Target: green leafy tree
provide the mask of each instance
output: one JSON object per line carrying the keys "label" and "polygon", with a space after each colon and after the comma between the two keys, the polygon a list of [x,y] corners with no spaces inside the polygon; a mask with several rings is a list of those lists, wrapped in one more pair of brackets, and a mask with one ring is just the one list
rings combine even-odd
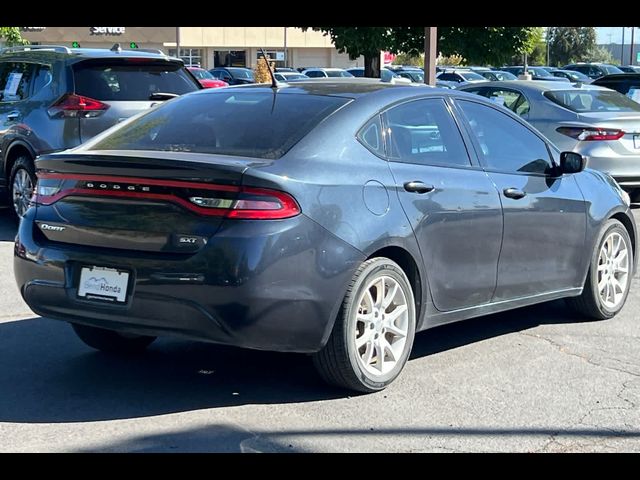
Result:
{"label": "green leafy tree", "polygon": [[[510,60],[514,55],[532,51],[543,36],[540,27],[438,27],[438,50],[441,55],[448,56],[457,55],[463,57],[468,64],[489,64],[498,65]],[[365,59],[365,77],[380,77],[380,52],[404,53],[411,57],[417,57],[424,53],[424,27],[299,27],[303,30],[313,29],[329,36],[340,53],[346,52],[352,60],[362,55]]]}
{"label": "green leafy tree", "polygon": [[[481,64],[500,65],[511,60],[513,56],[531,52],[542,37],[542,30],[538,27],[438,27],[438,52],[444,56],[461,55],[467,64]],[[402,27],[393,29],[394,41],[392,45],[396,50],[411,54],[417,54],[424,51],[424,27]]]}
{"label": "green leafy tree", "polygon": [[391,64],[398,65],[411,66],[424,67],[424,55],[412,55],[404,53],[399,53],[395,58]]}
{"label": "green leafy tree", "polygon": [[299,27],[304,31],[309,29],[322,32],[325,36],[329,35],[339,53],[347,53],[352,61],[360,56],[364,56],[364,77],[380,78],[380,52],[383,51],[399,52],[396,48],[393,27]]}
{"label": "green leafy tree", "polygon": [[21,33],[19,27],[0,27],[0,39],[3,39],[6,46],[11,46],[28,44],[29,42],[21,37]]}
{"label": "green leafy tree", "polygon": [[601,46],[595,45],[587,52],[587,57],[588,61],[593,62],[599,62],[611,64],[619,64],[619,60],[614,59],[614,58],[610,51]]}
{"label": "green leafy tree", "polygon": [[591,61],[590,55],[596,47],[596,32],[594,27],[551,27],[549,31],[549,39],[550,61],[552,65],[561,65],[582,61]]}

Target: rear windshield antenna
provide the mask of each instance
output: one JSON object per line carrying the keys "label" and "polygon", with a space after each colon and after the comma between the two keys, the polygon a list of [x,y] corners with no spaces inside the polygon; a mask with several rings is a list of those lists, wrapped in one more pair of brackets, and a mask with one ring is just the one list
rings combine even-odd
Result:
{"label": "rear windshield antenna", "polygon": [[271,88],[277,89],[278,87],[277,82],[266,55],[263,49],[261,47],[260,50],[262,54],[262,56],[265,61],[272,81]]}

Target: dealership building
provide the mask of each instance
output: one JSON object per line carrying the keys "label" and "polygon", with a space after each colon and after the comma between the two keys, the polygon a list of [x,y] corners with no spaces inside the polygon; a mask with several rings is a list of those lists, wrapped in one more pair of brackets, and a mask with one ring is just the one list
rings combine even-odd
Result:
{"label": "dealership building", "polygon": [[176,43],[180,44],[180,55],[187,65],[198,65],[208,69],[218,66],[233,66],[254,68],[260,55],[260,47],[276,63],[276,67],[342,67],[363,66],[362,58],[351,61],[347,54],[338,53],[329,37],[314,31],[306,31],[293,27],[20,27],[24,38],[35,44],[90,48],[110,48],[117,42],[123,48],[158,49],[170,55],[176,55]]}

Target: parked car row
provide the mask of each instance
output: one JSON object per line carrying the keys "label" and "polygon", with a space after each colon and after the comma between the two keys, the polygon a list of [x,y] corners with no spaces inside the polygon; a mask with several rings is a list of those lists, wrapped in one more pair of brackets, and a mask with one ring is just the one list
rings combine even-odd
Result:
{"label": "parked car row", "polygon": [[[638,239],[628,193],[640,188],[640,105],[629,98],[637,92],[636,83],[611,79],[626,95],[600,86],[564,81],[490,81],[472,70],[440,72],[461,89],[413,88],[417,83],[390,70],[382,70],[388,81],[354,78],[353,73],[331,69],[274,72],[288,85],[246,85],[254,80],[246,69],[219,67],[209,76],[175,58],[139,51],[73,49],[43,46],[11,48],[0,56],[0,151],[14,210],[21,219],[14,251],[14,274],[22,297],[36,314],[70,323],[80,339],[90,347],[109,352],[140,352],[162,334],[256,349],[308,353],[323,380],[339,387],[364,392],[381,391],[398,377],[409,357],[416,332],[455,321],[560,298],[590,319],[612,318],[624,306],[635,270]],[[204,81],[236,83],[226,88],[203,88]]]}

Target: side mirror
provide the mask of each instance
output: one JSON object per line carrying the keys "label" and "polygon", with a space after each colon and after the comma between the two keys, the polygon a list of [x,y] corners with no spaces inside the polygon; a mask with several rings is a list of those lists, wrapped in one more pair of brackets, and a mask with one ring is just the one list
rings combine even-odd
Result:
{"label": "side mirror", "polygon": [[578,173],[584,170],[586,165],[586,161],[583,156],[577,153],[573,152],[562,152],[560,155],[560,167],[561,173],[565,174],[569,174]]}

